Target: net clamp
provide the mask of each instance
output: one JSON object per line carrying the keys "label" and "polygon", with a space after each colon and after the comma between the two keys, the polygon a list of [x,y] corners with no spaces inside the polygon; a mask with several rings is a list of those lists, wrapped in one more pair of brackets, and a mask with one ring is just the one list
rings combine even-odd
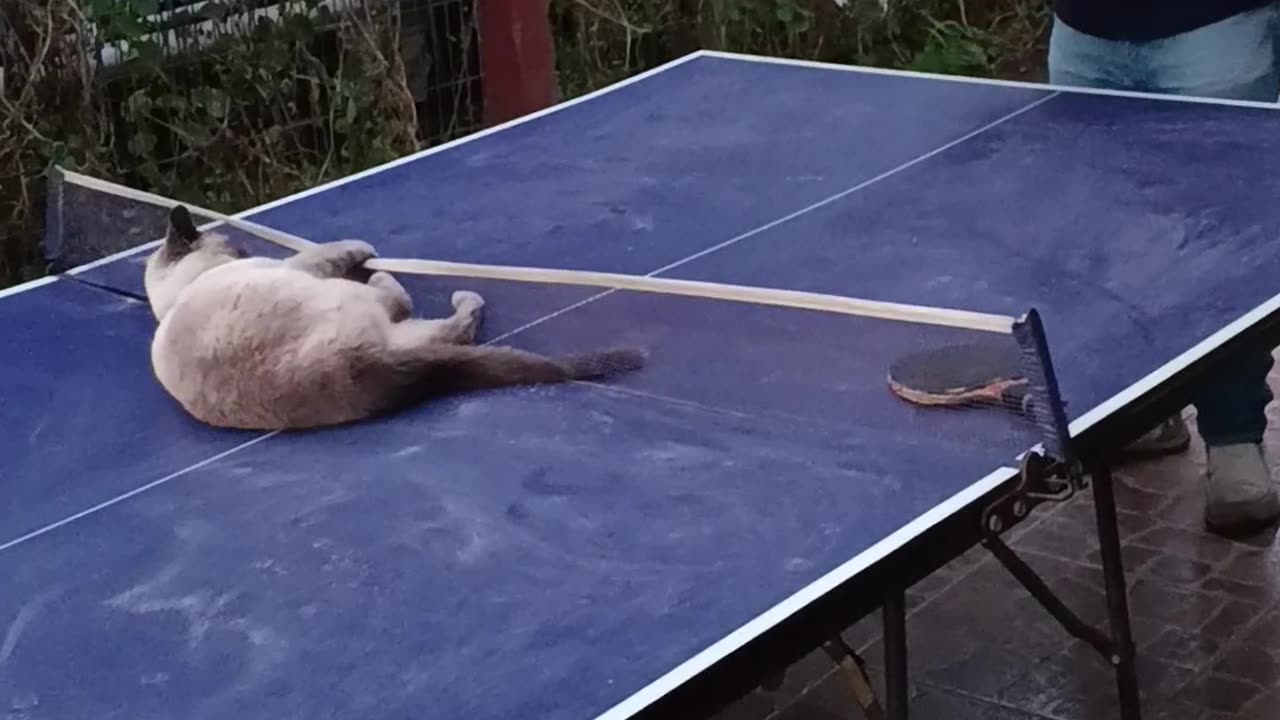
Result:
{"label": "net clamp", "polygon": [[1078,474],[1070,472],[1066,464],[1032,450],[1022,457],[1016,482],[1010,490],[999,497],[984,509],[981,518],[984,533],[990,536],[997,536],[1024,520],[1035,506],[1048,502],[1063,502],[1073,497],[1076,491],[1083,488],[1085,484]]}

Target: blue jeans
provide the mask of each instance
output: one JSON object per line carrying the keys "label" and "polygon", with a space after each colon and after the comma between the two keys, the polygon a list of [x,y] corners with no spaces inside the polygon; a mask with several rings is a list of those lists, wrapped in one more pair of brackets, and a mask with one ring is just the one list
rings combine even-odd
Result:
{"label": "blue jeans", "polygon": [[[1109,41],[1082,34],[1060,22],[1055,22],[1050,41],[1049,58],[1050,83],[1059,85],[1272,102],[1280,100],[1280,44],[1276,40],[1280,14],[1275,5],[1245,13],[1200,29],[1158,41],[1137,44]],[[1261,353],[1236,360],[1195,395],[1199,433],[1208,446],[1261,442],[1267,424],[1265,408],[1273,398],[1266,379],[1273,364],[1271,353]]]}

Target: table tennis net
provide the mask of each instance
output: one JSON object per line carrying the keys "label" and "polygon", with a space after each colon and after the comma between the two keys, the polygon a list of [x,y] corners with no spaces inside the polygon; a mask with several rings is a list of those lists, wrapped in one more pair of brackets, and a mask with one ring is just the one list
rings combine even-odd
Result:
{"label": "table tennis net", "polygon": [[[603,346],[636,346],[650,355],[645,369],[594,383],[609,392],[628,393],[642,402],[679,403],[726,415],[858,427],[862,437],[878,437],[884,442],[987,449],[1003,461],[1038,444],[1057,456],[1064,452],[1065,420],[1041,327],[1022,318],[865,299],[809,289],[726,284],[702,279],[441,262],[432,258],[377,259],[409,291],[417,316],[441,317],[451,312],[450,297],[456,290],[473,290],[486,297],[486,325],[479,341],[513,345],[551,355],[569,355]],[[51,181],[45,249],[51,265],[60,272],[124,252],[140,287],[141,261],[165,234],[175,201],[81,175],[57,171]],[[313,246],[307,239],[189,204],[185,206],[201,229],[224,233],[249,254],[284,257]],[[92,272],[72,271],[74,275],[93,281]],[[362,238],[377,247],[379,238]]]}
{"label": "table tennis net", "polygon": [[44,229],[41,248],[45,261],[52,272],[59,273],[137,248],[164,236],[168,221],[168,209],[158,205],[142,202],[131,196],[96,190],[66,179],[63,173],[54,169],[48,180]]}

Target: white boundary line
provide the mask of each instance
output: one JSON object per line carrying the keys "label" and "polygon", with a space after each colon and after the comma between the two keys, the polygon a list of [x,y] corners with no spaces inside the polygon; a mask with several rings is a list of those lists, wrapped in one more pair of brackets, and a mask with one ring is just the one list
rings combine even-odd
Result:
{"label": "white boundary line", "polygon": [[272,431],[256,437],[161,478],[116,496],[91,507],[0,544],[0,552],[34,539],[89,515],[91,515],[206,466],[228,456],[257,444],[274,436],[281,431]]}
{"label": "white boundary line", "polygon": [[720,639],[604,713],[597,716],[596,720],[621,720],[631,717],[732,652],[886,557],[941,521],[1017,475],[1017,469],[1001,467],[925,512],[865,550]]}
{"label": "white boundary line", "polygon": [[45,276],[32,280],[28,281],[6,288],[0,289],[0,298],[2,298],[37,288],[43,285],[49,284],[57,280],[57,276]]}
{"label": "white boundary line", "polygon": [[694,54],[703,57],[763,64],[780,65],[842,72],[1000,87],[1066,94],[1107,96],[1112,97],[1223,106],[1273,111],[1280,110],[1280,93],[1276,102],[1268,102],[1197,96],[1178,95],[1061,85],[1049,83],[1008,80],[864,66],[819,61],[773,57],[724,51],[701,50]]}

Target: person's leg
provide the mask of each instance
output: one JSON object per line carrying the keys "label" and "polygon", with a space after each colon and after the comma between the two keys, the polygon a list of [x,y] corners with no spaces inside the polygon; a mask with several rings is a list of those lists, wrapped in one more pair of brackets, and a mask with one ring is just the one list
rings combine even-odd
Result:
{"label": "person's leg", "polygon": [[[1104,41],[1055,27],[1050,53],[1050,76],[1055,83],[1129,89],[1185,95],[1275,102],[1280,95],[1280,51],[1276,42],[1276,6],[1245,13],[1213,25],[1161,41],[1138,46]],[[1273,363],[1271,353],[1260,353],[1226,368],[1195,396],[1199,431],[1208,455],[1206,522],[1214,531],[1226,533],[1249,531],[1280,518],[1280,501],[1261,445],[1267,422],[1264,410],[1273,397],[1266,380]],[[1167,438],[1177,437],[1177,420],[1163,424],[1156,432]],[[1137,445],[1163,445],[1149,436]],[[1117,64],[1110,68],[1098,66],[1112,58]]]}
{"label": "person's leg", "polygon": [[1140,46],[1101,39],[1079,32],[1055,18],[1051,31],[1048,53],[1048,79],[1051,84],[1061,86],[1119,90],[1141,91],[1147,89],[1149,72],[1139,62]]}
{"label": "person's leg", "polygon": [[1187,96],[1267,102],[1276,102],[1280,94],[1280,77],[1277,66],[1277,51],[1275,39],[1277,6],[1273,5],[1241,14],[1212,25],[1150,44],[1143,49],[1145,63],[1151,67],[1151,80],[1154,91]]}
{"label": "person's leg", "polygon": [[1262,438],[1267,424],[1265,410],[1272,398],[1266,377],[1273,364],[1271,353],[1260,353],[1235,363],[1202,389],[1195,402],[1199,433],[1204,442],[1207,456],[1207,477],[1205,521],[1209,529],[1224,535],[1253,532],[1273,522],[1280,514],[1280,496],[1273,480]]}

